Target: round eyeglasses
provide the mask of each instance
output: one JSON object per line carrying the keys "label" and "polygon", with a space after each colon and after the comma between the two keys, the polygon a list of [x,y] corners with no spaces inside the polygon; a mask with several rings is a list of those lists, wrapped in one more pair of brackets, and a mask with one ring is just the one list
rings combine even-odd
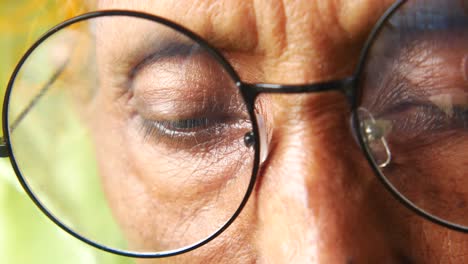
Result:
{"label": "round eyeglasses", "polygon": [[251,84],[242,82],[237,73],[220,52],[194,33],[168,20],[140,12],[113,10],[88,13],[59,24],[44,35],[26,52],[14,71],[6,91],[3,112],[4,143],[0,148],[0,155],[9,158],[21,184],[38,207],[56,224],[75,237],[102,250],[130,257],[166,257],[190,251],[207,243],[226,230],[240,213],[253,190],[258,170],[268,153],[263,113],[255,104],[261,93],[308,93],[326,91],[342,92],[349,101],[353,129],[364,154],[378,177],[392,194],[410,209],[431,221],[462,232],[468,232],[468,188],[463,185],[467,173],[463,156],[468,128],[468,45],[468,2],[456,0],[442,1],[398,1],[391,6],[375,26],[366,43],[354,75],[343,80],[301,85]]}

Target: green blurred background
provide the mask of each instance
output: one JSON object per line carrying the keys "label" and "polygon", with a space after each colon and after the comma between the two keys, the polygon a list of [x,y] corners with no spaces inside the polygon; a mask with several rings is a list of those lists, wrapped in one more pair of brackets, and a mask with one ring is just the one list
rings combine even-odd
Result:
{"label": "green blurred background", "polygon": [[[40,212],[22,190],[17,182],[16,177],[7,159],[2,159],[0,163],[0,263],[22,264],[27,263],[65,263],[69,264],[80,263],[90,264],[95,263],[133,263],[132,259],[120,257],[97,250],[75,239],[57,227]],[[32,43],[49,28],[68,18],[94,9],[92,2],[83,0],[24,0],[20,1],[6,0],[0,0],[0,93],[3,102],[3,95],[10,75],[21,56]]]}

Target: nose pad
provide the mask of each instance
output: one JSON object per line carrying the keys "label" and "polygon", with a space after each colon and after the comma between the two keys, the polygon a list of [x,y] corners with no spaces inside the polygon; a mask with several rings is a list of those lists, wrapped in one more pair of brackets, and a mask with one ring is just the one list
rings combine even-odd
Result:
{"label": "nose pad", "polygon": [[263,163],[266,159],[268,155],[268,141],[265,124],[263,116],[255,110],[255,113],[257,121],[259,133],[260,143],[260,164],[264,164]]}
{"label": "nose pad", "polygon": [[[262,164],[266,159],[268,155],[268,141],[264,119],[261,114],[259,114],[255,109],[255,114],[257,121],[260,143],[260,164]],[[244,136],[244,144],[248,147],[252,147],[255,143],[255,139],[254,135],[252,131],[248,131]]]}
{"label": "nose pad", "polygon": [[373,158],[380,168],[385,168],[391,163],[392,159],[392,154],[389,146],[387,141],[385,137],[391,132],[392,128],[392,122],[388,120],[380,119],[375,119],[368,109],[361,107],[358,108],[359,122],[359,127],[364,141],[370,150]]}

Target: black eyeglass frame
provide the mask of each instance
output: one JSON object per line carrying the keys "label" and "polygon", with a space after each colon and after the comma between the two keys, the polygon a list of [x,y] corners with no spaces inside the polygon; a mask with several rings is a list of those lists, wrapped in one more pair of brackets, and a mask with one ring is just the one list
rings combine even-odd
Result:
{"label": "black eyeglass frame", "polygon": [[[310,93],[330,91],[342,92],[346,96],[351,109],[352,128],[356,134],[360,146],[363,150],[365,156],[378,178],[392,195],[405,206],[423,218],[450,229],[466,233],[468,232],[468,227],[452,223],[430,214],[419,208],[400,193],[385,177],[372,157],[371,152],[364,140],[360,126],[357,110],[360,97],[358,88],[361,74],[365,65],[368,53],[384,24],[398,8],[404,4],[407,0],[399,0],[391,5],[374,26],[361,52],[357,68],[352,76],[344,79],[303,85],[257,84],[243,83],[234,69],[219,51],[199,36],[184,27],[166,19],[146,13],[124,10],[107,10],[87,13],[62,22],[48,31],[27,50],[13,71],[6,90],[2,109],[3,142],[0,142],[0,157],[8,157],[20,183],[30,198],[47,217],[62,229],[76,238],[96,248],[118,255],[137,258],[159,258],[172,256],[188,252],[206,244],[218,236],[230,226],[241,212],[248,200],[254,188],[260,165],[260,134],[254,107],[255,100],[261,93]],[[24,63],[40,44],[58,31],[72,24],[100,16],[126,16],[144,19],[162,24],[179,32],[196,42],[218,61],[236,84],[240,91],[246,104],[252,123],[254,144],[251,146],[255,149],[254,164],[251,178],[246,192],[238,208],[227,222],[215,232],[206,238],[194,244],[177,249],[154,253],[152,252],[146,253],[127,251],[111,248],[91,240],[75,232],[51,213],[38,199],[21,173],[14,156],[10,141],[10,136],[8,112],[10,97],[16,78]]]}

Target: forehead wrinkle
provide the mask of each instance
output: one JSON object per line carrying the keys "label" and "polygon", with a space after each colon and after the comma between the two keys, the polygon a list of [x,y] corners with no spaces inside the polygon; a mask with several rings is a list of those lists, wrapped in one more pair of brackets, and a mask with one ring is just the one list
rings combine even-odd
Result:
{"label": "forehead wrinkle", "polygon": [[182,1],[154,1],[144,0],[140,1],[108,0],[99,0],[98,5],[99,9],[126,9],[149,13],[168,19],[196,33],[212,45],[219,49],[224,50],[247,52],[254,51],[257,44],[256,20],[252,6],[252,1],[230,1],[204,0]]}
{"label": "forehead wrinkle", "polygon": [[[294,1],[270,0],[253,0],[237,1],[233,0],[153,1],[146,0],[136,1],[112,0],[100,0],[99,8],[109,9],[113,8],[130,9],[152,13],[173,21],[195,32],[232,59],[241,55],[250,56],[256,59],[248,61],[262,74],[240,74],[248,76],[250,80],[258,76],[263,78],[255,82],[292,83],[301,83],[340,78],[351,73],[357,60],[358,54],[366,35],[376,21],[393,0],[334,0],[322,1],[298,0]],[[239,72],[245,70],[236,68]]]}
{"label": "forehead wrinkle", "polygon": [[243,1],[227,0],[157,1],[143,0],[137,1],[115,0],[98,0],[98,8],[103,9],[128,9],[152,13],[168,19],[180,24],[197,33],[218,48],[235,51],[254,51],[258,45],[262,45],[261,49],[265,49],[271,46],[271,51],[281,49],[288,38],[298,38],[298,40],[306,40],[312,28],[317,35],[329,35],[341,28],[335,38],[353,37],[369,30],[369,28],[389,5],[394,0],[334,0],[313,2],[302,0],[292,2],[279,0],[247,0]]}
{"label": "forehead wrinkle", "polygon": [[[267,56],[265,67],[266,76],[276,76],[277,78],[268,81],[272,82],[301,83],[307,82],[322,81],[329,79],[341,78],[351,73],[357,60],[359,52],[369,31],[377,20],[393,1],[387,0],[378,1],[374,0],[353,0],[305,1],[297,0],[292,4],[287,1],[283,3],[284,19],[279,16],[274,17],[282,20],[283,33],[281,37],[286,44],[279,56],[269,52],[273,57]],[[257,21],[258,29],[263,26],[262,21]],[[284,68],[292,69],[286,73]],[[269,23],[267,18],[264,23]],[[279,4],[281,1],[274,2]]]}
{"label": "forehead wrinkle", "polygon": [[255,50],[258,44],[257,20],[255,10],[252,1],[213,1],[207,10],[207,14],[210,19],[211,31],[205,36],[209,42],[220,49],[241,52],[251,52]]}
{"label": "forehead wrinkle", "polygon": [[337,0],[341,3],[338,11],[339,22],[343,30],[347,33],[348,37],[353,38],[365,36],[382,15],[396,0]]}

